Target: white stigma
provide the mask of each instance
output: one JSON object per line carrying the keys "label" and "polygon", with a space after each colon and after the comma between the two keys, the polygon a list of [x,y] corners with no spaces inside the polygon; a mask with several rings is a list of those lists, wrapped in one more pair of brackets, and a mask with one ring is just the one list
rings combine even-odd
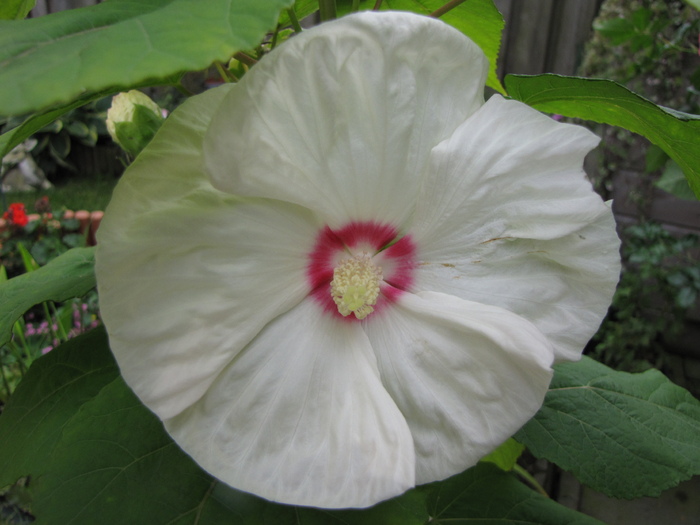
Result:
{"label": "white stigma", "polygon": [[335,269],[331,283],[331,295],[339,311],[344,317],[353,313],[358,320],[363,319],[375,310],[372,306],[376,304],[380,289],[379,285],[382,278],[382,269],[374,264],[369,254],[363,253],[341,261]]}

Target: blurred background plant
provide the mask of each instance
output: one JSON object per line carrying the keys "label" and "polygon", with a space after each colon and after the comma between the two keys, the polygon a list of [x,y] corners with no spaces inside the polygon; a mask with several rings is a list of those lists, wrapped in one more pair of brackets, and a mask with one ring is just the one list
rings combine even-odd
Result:
{"label": "blurred background plant", "polygon": [[[61,178],[79,171],[75,163],[70,157],[71,152],[79,145],[94,149],[100,139],[108,140],[109,138],[105,124],[106,114],[111,102],[111,96],[90,103],[70,111],[45,127],[32,137],[37,140],[37,144],[31,151],[33,158],[49,179],[54,183]],[[1,132],[5,132],[21,124],[27,116],[15,116],[0,119]]]}
{"label": "blurred background plant", "polygon": [[666,369],[668,364],[667,360],[666,345],[681,333],[685,325],[686,314],[696,304],[700,290],[700,264],[692,251],[700,246],[700,238],[695,235],[673,236],[658,223],[648,221],[624,229],[623,262],[623,271],[609,314],[589,346],[588,355],[616,369],[638,372],[651,368]]}
{"label": "blurred background plant", "polygon": [[[679,167],[659,148],[640,136],[619,128],[599,125],[595,130],[602,138],[594,169],[589,171],[598,192],[606,198],[615,198],[615,209],[622,240],[623,269],[620,282],[608,315],[586,352],[599,361],[620,370],[637,371],[658,367],[698,395],[698,389],[687,383],[683,371],[671,370],[672,356],[669,352],[694,322],[688,318],[696,315],[700,288],[700,241],[697,235],[687,233],[697,228],[697,223],[686,225],[681,221],[664,225],[669,216],[658,217],[659,197],[671,208],[679,209],[678,199],[688,200],[683,206],[697,206],[697,201]],[[700,30],[700,11],[679,0],[605,0],[593,25],[593,36],[586,45],[579,75],[613,79],[654,102],[688,113],[700,113],[700,57],[698,53],[698,34]],[[673,195],[663,195],[658,188]]]}
{"label": "blurred background plant", "polygon": [[[43,197],[35,201],[34,208],[36,212],[30,215],[22,214],[23,220],[18,223],[12,220],[8,214],[4,225],[0,231],[0,262],[9,277],[13,277],[22,273],[29,267],[33,267],[32,261],[41,266],[71,248],[86,245],[86,233],[81,233],[81,224],[79,220],[66,215],[65,211],[51,213],[51,205],[48,197]],[[15,202],[10,205],[10,209],[14,209],[25,208],[24,204]]]}
{"label": "blurred background plant", "polygon": [[[584,76],[613,79],[656,103],[684,112],[698,113],[700,109],[700,57],[698,53],[698,34],[700,30],[700,11],[680,0],[605,0],[593,25],[594,34],[586,46],[579,74]],[[646,139],[620,128],[605,126],[600,129],[603,139],[597,172],[594,182],[599,192],[605,196],[611,196],[613,174],[626,168],[650,174],[650,184],[658,180],[661,187],[683,198],[694,198],[684,178],[677,178],[681,170],[660,148],[652,147]]]}

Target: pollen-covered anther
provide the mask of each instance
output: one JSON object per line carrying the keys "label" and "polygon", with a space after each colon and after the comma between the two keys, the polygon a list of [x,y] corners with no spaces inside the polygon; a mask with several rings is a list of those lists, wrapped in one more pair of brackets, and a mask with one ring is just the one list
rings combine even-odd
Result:
{"label": "pollen-covered anther", "polygon": [[331,295],[339,311],[344,317],[354,313],[355,317],[359,320],[366,318],[374,309],[379,294],[382,277],[382,270],[372,260],[368,253],[364,252],[341,261],[335,269],[331,283]]}

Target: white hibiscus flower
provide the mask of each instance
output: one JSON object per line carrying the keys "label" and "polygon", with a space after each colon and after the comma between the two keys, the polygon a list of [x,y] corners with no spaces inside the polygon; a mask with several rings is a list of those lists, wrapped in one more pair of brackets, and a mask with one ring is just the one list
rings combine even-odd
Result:
{"label": "white hibiscus flower", "polygon": [[557,122],[516,101],[482,97],[488,62],[479,48],[464,35],[437,20],[406,13],[360,13],[304,32],[267,56],[236,85],[219,88],[190,99],[172,115],[121,180],[99,231],[97,272],[103,317],[123,376],[142,401],[161,418],[174,440],[206,470],[229,485],[279,502],[324,507],[366,507],[416,485],[442,479],[468,468],[514,433],[538,410],[550,382],[552,361],[577,359],[607,310],[619,272],[618,241],[610,208],[593,192],[582,171],[582,158],[599,140],[586,129]]}

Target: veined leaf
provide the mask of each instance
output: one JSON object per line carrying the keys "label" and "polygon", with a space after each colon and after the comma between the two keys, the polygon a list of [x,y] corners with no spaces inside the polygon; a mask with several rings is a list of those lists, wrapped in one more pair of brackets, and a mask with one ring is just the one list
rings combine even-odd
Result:
{"label": "veined leaf", "polygon": [[526,446],[535,456],[548,459],[576,476],[580,482],[613,497],[630,499],[645,496],[655,496],[700,472],[700,402],[684,389],[672,383],[656,369],[639,374],[617,372],[585,356],[581,362],[558,365],[543,407],[514,437]]}
{"label": "veined leaf", "polygon": [[106,90],[116,91],[148,82],[155,83],[160,79],[182,72],[203,69],[216,60],[226,61],[235,51],[256,46],[267,31],[274,27],[280,10],[292,4],[291,0],[207,0],[113,0],[93,6],[60,12],[33,19],[14,21],[0,21],[0,115],[16,115],[44,109],[54,105],[65,105],[75,98]]}
{"label": "veined leaf", "polygon": [[547,74],[534,76],[508,75],[505,80],[507,91],[510,96],[542,111],[621,127],[644,136],[662,149],[680,166],[696,196],[700,197],[700,116],[687,114],[657,105],[613,81],[600,79],[590,79]]}

